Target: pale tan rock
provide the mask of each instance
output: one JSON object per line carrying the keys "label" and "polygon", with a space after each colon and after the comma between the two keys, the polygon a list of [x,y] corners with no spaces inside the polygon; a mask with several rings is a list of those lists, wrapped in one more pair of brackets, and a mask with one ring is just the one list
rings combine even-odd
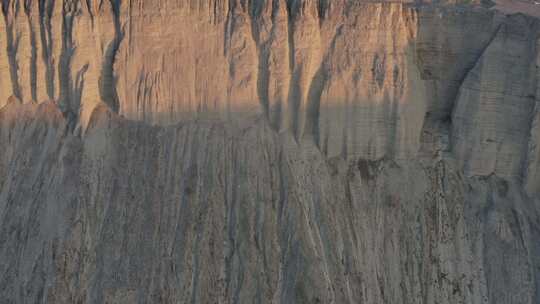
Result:
{"label": "pale tan rock", "polygon": [[538,304],[540,267],[540,178],[539,53],[540,21],[524,14],[510,15],[476,5],[441,3],[394,3],[339,0],[99,0],[1,1],[0,51],[0,303],[463,303]]}

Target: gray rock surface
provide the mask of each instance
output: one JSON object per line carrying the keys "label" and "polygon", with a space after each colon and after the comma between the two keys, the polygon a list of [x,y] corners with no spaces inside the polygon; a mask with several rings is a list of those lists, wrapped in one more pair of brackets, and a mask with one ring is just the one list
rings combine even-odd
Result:
{"label": "gray rock surface", "polygon": [[512,15],[470,4],[392,3],[339,0],[153,0],[149,1],[3,0],[0,27],[0,81],[0,303],[462,303],[529,304],[540,303],[540,20],[522,13]]}

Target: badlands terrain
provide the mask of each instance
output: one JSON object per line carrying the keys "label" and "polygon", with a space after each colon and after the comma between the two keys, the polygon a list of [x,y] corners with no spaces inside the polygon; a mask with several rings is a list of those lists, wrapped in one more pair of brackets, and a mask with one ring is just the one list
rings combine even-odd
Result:
{"label": "badlands terrain", "polygon": [[352,0],[1,0],[0,33],[0,303],[243,303],[540,304],[540,67],[540,6],[531,1],[510,0],[490,1],[385,2]]}

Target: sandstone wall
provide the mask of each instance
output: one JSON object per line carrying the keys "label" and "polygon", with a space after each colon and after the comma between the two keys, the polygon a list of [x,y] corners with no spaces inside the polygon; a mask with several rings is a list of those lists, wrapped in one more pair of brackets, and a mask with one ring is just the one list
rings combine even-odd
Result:
{"label": "sandstone wall", "polygon": [[155,0],[149,1],[3,0],[0,27],[0,303],[527,303],[539,302],[540,236],[540,111],[540,20],[522,14],[509,15],[477,6],[318,0]]}

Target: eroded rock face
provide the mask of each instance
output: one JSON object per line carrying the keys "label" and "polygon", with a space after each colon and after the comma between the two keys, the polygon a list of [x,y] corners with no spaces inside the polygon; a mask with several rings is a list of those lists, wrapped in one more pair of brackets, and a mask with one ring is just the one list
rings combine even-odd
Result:
{"label": "eroded rock face", "polygon": [[540,20],[521,14],[509,15],[475,6],[311,0],[107,1],[23,1],[3,0],[0,29],[0,93],[0,303],[537,303],[540,299],[540,224],[538,215],[540,183],[540,77]]}

